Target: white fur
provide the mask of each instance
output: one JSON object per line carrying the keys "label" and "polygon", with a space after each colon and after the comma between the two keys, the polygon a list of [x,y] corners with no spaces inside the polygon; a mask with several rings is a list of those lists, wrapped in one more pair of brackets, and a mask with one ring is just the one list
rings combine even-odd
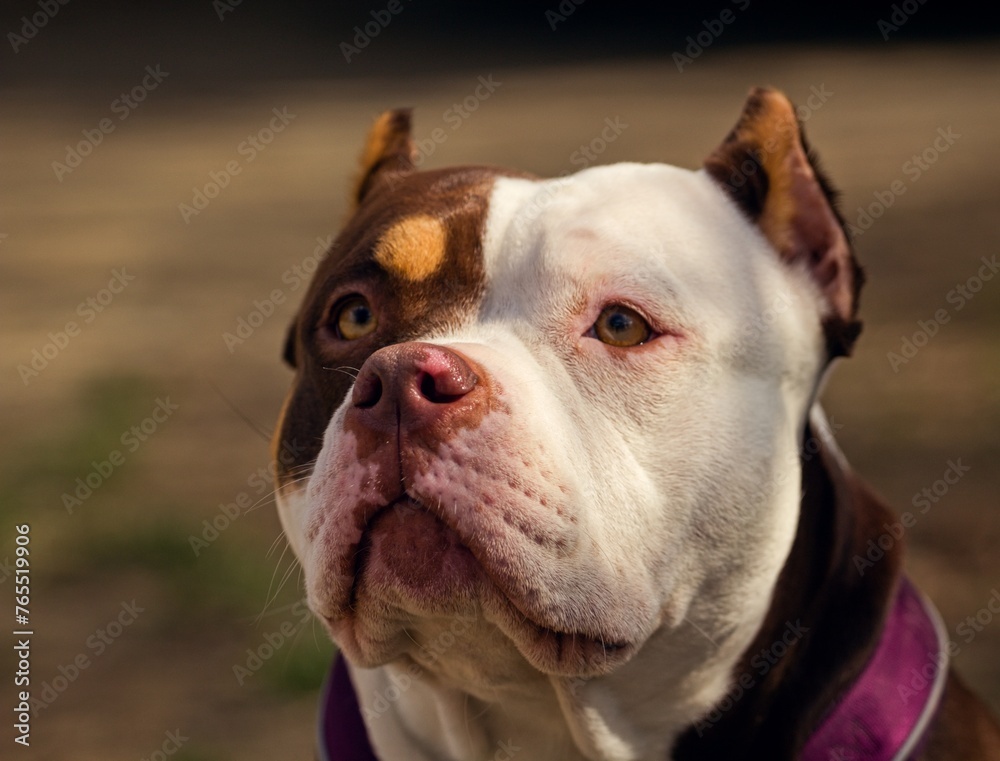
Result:
{"label": "white fur", "polygon": [[[468,434],[462,454],[476,451],[513,465],[553,501],[568,494],[563,507],[576,523],[548,515],[533,498],[518,502],[471,467],[458,476],[453,453],[442,451],[425,487],[458,503],[494,489],[546,535],[567,538],[564,555],[498,527],[496,549],[516,560],[532,599],[523,606],[548,627],[604,633],[642,643],[638,652],[606,673],[546,673],[517,628],[488,601],[469,608],[476,621],[431,659],[421,647],[446,638],[449,621],[391,601],[408,613],[406,632],[412,643],[385,663],[351,669],[375,747],[382,758],[468,761],[501,758],[513,744],[518,761],[664,759],[680,731],[710,710],[728,690],[733,667],[761,625],[795,532],[800,494],[798,447],[822,362],[819,295],[805,273],[788,268],[706,174],[659,165],[621,164],[585,170],[571,178],[542,182],[503,178],[494,184],[484,242],[488,291],[479,312],[453,333],[425,337],[471,358],[493,376],[511,412]],[[282,493],[279,505],[286,531],[305,566],[313,609],[324,610],[324,587],[316,581],[329,557],[304,541],[306,526],[339,497],[313,477],[306,491]],[[617,354],[585,334],[603,306],[623,302],[678,334]],[[327,463],[342,442],[342,408],[331,422],[318,463]],[[341,476],[337,495],[354,488]]]}

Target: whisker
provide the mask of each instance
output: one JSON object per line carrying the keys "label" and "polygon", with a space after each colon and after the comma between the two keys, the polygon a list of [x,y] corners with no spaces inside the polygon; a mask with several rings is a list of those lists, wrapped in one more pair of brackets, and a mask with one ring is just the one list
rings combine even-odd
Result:
{"label": "whisker", "polygon": [[259,498],[258,500],[244,511],[244,515],[266,504],[268,504],[276,498],[279,492],[283,489],[308,480],[312,474],[310,473],[298,478],[294,478],[279,485],[275,489]]}
{"label": "whisker", "polygon": [[258,624],[276,598],[271,595],[271,591],[274,585],[274,581],[286,552],[289,546],[287,541],[275,565],[275,569],[272,573],[265,599],[264,608],[258,616],[256,622]]}
{"label": "whisker", "polygon": [[359,368],[348,366],[343,366],[339,367],[324,367],[321,369],[340,372],[352,378],[356,379],[360,372]]}
{"label": "whisker", "polygon": [[274,582],[275,577],[283,559],[290,546],[286,541],[286,543],[280,554],[269,582],[269,586],[265,597],[269,600]]}
{"label": "whisker", "polygon": [[269,432],[250,418],[247,414],[240,410],[237,406],[230,398],[226,396],[213,380],[207,379],[209,385],[213,390],[225,403],[234,414],[235,414],[244,422],[256,433],[269,443],[273,434]]}
{"label": "whisker", "polygon": [[[277,573],[285,554],[285,550],[279,559],[272,577],[264,607],[258,617],[258,622],[267,612],[275,601],[276,602],[280,594],[288,580],[294,572],[295,568],[298,564],[297,558],[293,555],[287,568],[282,573],[282,577],[272,595],[271,589],[274,585],[274,577]],[[287,550],[289,545],[284,549]]]}
{"label": "whisker", "polygon": [[265,555],[265,558],[269,558],[272,554],[279,542],[281,540],[285,538],[284,531],[278,533],[276,537],[272,542],[268,550]]}
{"label": "whisker", "polygon": [[274,594],[274,598],[275,600],[294,573],[295,569],[298,564],[298,560],[293,555],[292,559]]}

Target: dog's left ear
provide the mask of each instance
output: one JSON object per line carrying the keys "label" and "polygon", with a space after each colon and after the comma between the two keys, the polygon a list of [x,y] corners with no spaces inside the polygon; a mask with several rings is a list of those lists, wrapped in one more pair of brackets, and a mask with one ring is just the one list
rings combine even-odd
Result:
{"label": "dog's left ear", "polygon": [[297,368],[296,333],[296,322],[292,322],[287,331],[282,353],[282,359],[288,365],[293,368]]}
{"label": "dog's left ear", "polygon": [[353,199],[354,206],[359,205],[376,186],[395,177],[415,171],[416,148],[411,136],[411,109],[394,109],[383,113],[375,121],[368,135],[360,161],[359,172],[354,186]]}
{"label": "dog's left ear", "polygon": [[814,155],[810,152],[792,103],[782,94],[774,90],[757,88],[750,92],[739,121],[723,142],[705,161],[705,169],[729,194],[746,215],[755,222],[786,263],[805,267],[820,290],[828,307],[823,324],[831,357],[849,354],[862,325],[855,318],[863,275],[852,253],[842,220],[835,206],[835,193],[819,169]]}

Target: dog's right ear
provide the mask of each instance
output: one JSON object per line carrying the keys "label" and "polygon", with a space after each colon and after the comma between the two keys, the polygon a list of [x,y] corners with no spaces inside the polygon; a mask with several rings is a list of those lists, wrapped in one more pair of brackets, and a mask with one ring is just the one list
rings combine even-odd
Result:
{"label": "dog's right ear", "polygon": [[379,185],[405,174],[415,171],[416,148],[411,136],[411,109],[395,109],[384,112],[376,119],[368,135],[365,147],[360,160],[359,172],[353,188],[352,200],[355,206],[360,205],[368,194]]}

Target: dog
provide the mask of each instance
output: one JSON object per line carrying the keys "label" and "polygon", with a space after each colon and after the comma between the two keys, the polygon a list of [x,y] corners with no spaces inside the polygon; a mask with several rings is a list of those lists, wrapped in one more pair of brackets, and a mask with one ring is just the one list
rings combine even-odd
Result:
{"label": "dog", "polygon": [[1000,759],[1000,730],[984,706],[948,669],[948,639],[933,607],[903,575],[900,543],[873,560],[867,549],[893,515],[847,465],[815,398],[833,360],[849,355],[861,328],[856,314],[862,278],[829,183],[809,148],[791,102],[777,90],[754,89],[734,128],[698,171],[629,163],[592,167],[557,180],[481,165],[418,172],[408,110],[389,111],[375,121],[364,148],[349,219],[313,278],[288,335],[283,356],[296,372],[274,438],[279,514],[289,542],[304,569],[308,604],[341,650],[324,690],[318,733],[320,758],[395,761],[721,759]]}

